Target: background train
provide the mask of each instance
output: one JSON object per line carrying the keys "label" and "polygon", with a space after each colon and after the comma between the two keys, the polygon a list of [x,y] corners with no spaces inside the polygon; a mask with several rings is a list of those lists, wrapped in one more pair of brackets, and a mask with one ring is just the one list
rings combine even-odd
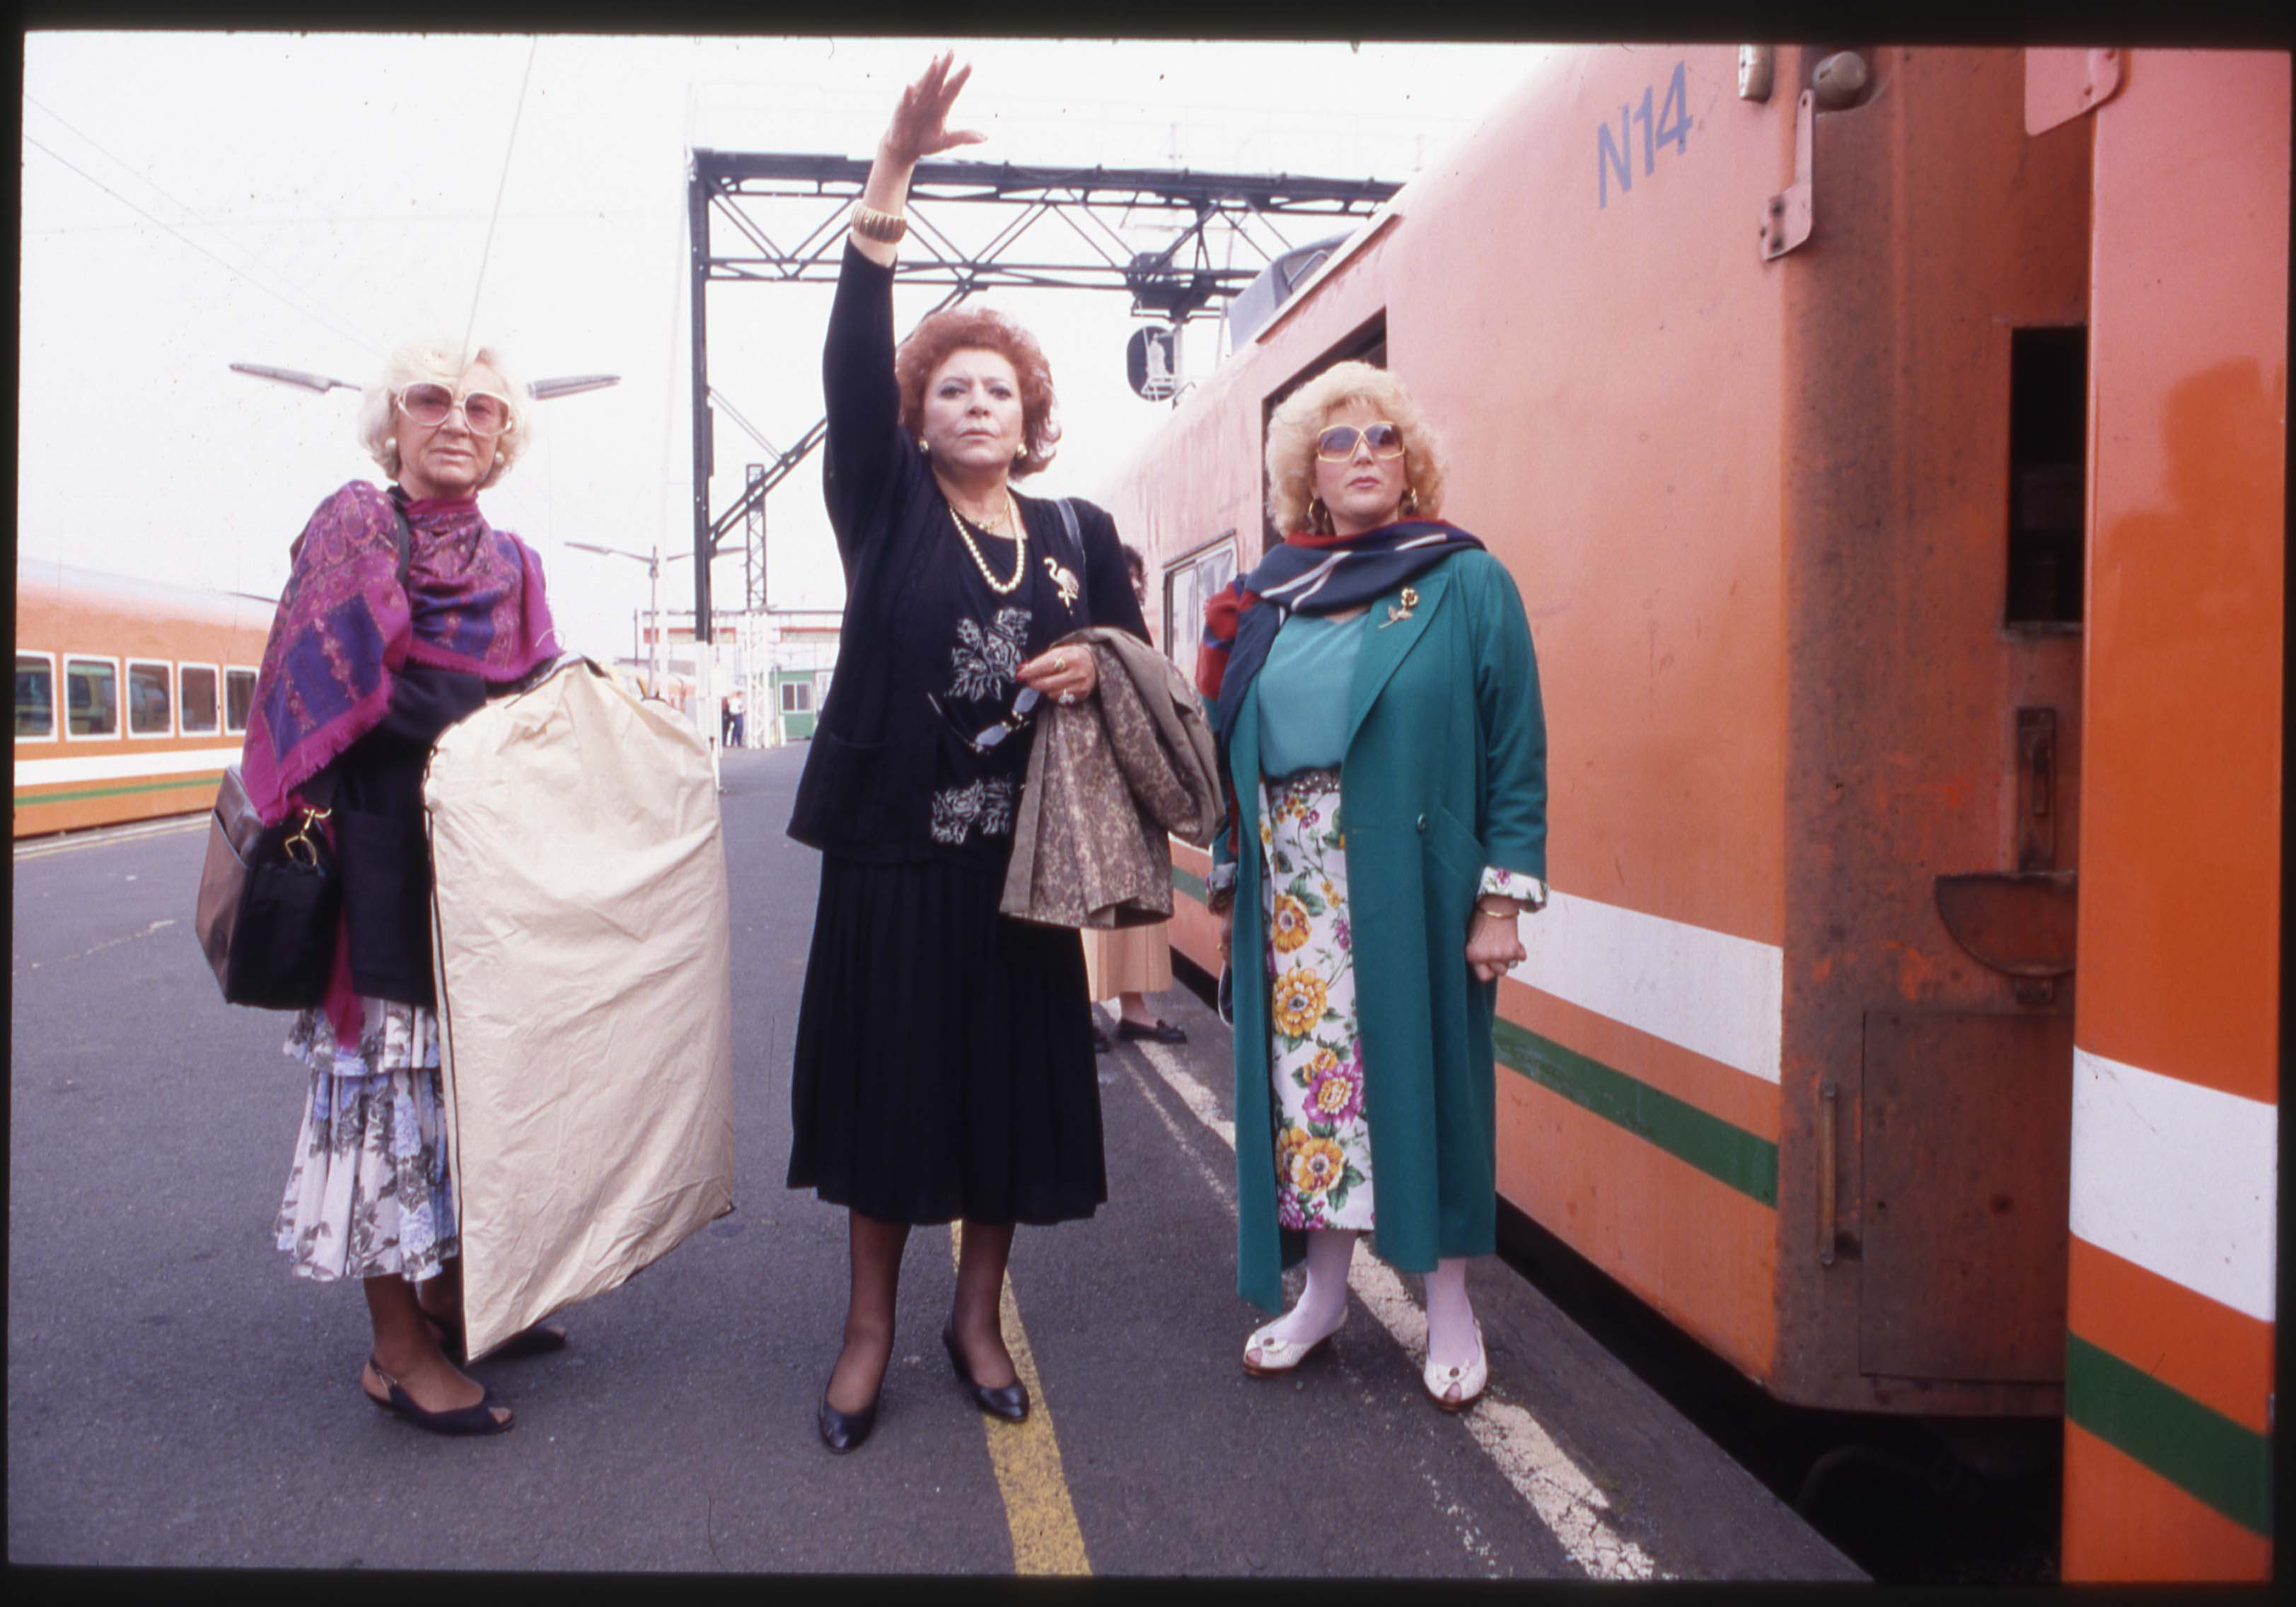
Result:
{"label": "background train", "polygon": [[[1500,990],[1500,1182],[1505,1199],[1782,1401],[1939,1415],[2065,1415],[2063,1578],[2268,1578],[2277,1149],[2289,59],[2279,53],[1705,46],[1569,51],[1326,258],[1188,395],[1104,497],[1161,578],[1160,641],[1192,668],[1202,599],[1265,550],[1264,423],[1283,396],[1336,359],[1395,367],[1447,437],[1450,514],[1510,564],[1531,612],[1549,727],[1553,904],[1525,927],[1531,956]],[[1203,856],[1176,846],[1175,947],[1210,968]]]}
{"label": "background train", "polygon": [[237,759],[274,606],[269,601],[170,586],[47,562],[17,568],[13,832],[18,837],[209,810],[224,767]]}

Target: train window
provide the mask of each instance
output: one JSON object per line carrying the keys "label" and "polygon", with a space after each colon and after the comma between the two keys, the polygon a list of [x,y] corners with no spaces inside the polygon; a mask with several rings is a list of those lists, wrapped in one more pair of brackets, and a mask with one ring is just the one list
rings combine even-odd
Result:
{"label": "train window", "polygon": [[226,671],[226,734],[241,734],[246,731],[250,716],[258,674],[255,669],[232,667]]}
{"label": "train window", "polygon": [[54,695],[54,661],[49,654],[19,652],[16,658],[15,685],[15,736],[19,739],[53,739],[55,735]]}
{"label": "train window", "polygon": [[127,667],[127,705],[129,734],[140,736],[168,736],[174,734],[171,667],[164,662],[130,661]]}
{"label": "train window", "polygon": [[1206,603],[1229,584],[1236,573],[1234,530],[1224,531],[1212,544],[1178,561],[1165,571],[1164,642],[1168,658],[1193,678],[1198,646],[1203,632],[1203,611]]}
{"label": "train window", "polygon": [[[1384,310],[1355,330],[1266,398],[1263,407],[1261,462],[1265,461],[1268,422],[1278,406],[1304,384],[1339,362],[1352,360],[1365,362],[1381,368],[1388,365],[1387,336]],[[1287,532],[1277,530],[1266,499],[1267,489],[1262,474],[1263,514],[1262,553],[1272,549],[1283,541]]]}
{"label": "train window", "polygon": [[217,734],[219,722],[218,676],[216,667],[184,665],[179,668],[179,729],[184,735]]}
{"label": "train window", "polygon": [[2012,331],[2008,568],[2005,623],[2011,627],[2078,628],[2082,618],[2085,506],[2087,336],[2084,326],[2019,328]]}
{"label": "train window", "polygon": [[781,683],[782,711],[786,714],[810,713],[813,687],[811,682],[792,680]]}
{"label": "train window", "polygon": [[117,737],[119,734],[119,669],[115,661],[68,657],[65,665],[68,737],[76,738]]}

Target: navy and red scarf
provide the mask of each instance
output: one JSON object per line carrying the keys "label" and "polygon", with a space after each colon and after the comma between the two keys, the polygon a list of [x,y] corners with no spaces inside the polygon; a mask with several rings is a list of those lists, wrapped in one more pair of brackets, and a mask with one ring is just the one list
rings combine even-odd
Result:
{"label": "navy and red scarf", "polygon": [[1485,549],[1479,538],[1440,520],[1408,520],[1352,536],[1294,534],[1207,603],[1196,669],[1197,689],[1210,704],[1227,815],[1222,827],[1234,853],[1238,817],[1229,750],[1234,723],[1285,619],[1294,612],[1315,615],[1345,612],[1366,606],[1459,552]]}
{"label": "navy and red scarf", "polygon": [[1365,606],[1460,551],[1484,549],[1480,540],[1455,526],[1437,520],[1408,520],[1349,537],[1295,534],[1208,603],[1195,672],[1198,690],[1213,706],[1213,724],[1224,752],[1239,710],[1283,621],[1292,611],[1316,615],[1349,611]]}

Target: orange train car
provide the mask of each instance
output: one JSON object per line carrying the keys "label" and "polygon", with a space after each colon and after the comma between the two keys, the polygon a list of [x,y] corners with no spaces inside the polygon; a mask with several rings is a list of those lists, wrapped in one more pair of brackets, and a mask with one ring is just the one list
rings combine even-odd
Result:
{"label": "orange train car", "polygon": [[211,808],[223,768],[238,758],[273,610],[270,603],[48,563],[27,562],[17,569],[13,834],[21,837],[203,811]]}
{"label": "orange train car", "polygon": [[[2093,319],[2101,340],[2113,283],[2196,321],[2235,283],[2251,309],[2276,307],[2285,291],[2285,57],[2244,58],[2238,93],[2219,91],[2256,128],[2277,130],[2277,166],[2225,172],[2252,242],[2237,274],[2164,280],[2107,262],[2131,228],[2177,204],[2189,148],[2107,166],[2115,106],[2028,131],[2029,94],[2045,98],[2066,70],[2059,53],[2013,50],[1711,47],[1562,52],[1433,169],[1334,249],[1254,328],[1113,480],[1105,500],[1162,576],[1160,639],[1191,660],[1201,600],[1276,539],[1264,515],[1263,427],[1272,407],[1299,382],[1346,357],[1394,367],[1446,434],[1449,514],[1488,543],[1517,576],[1538,640],[1550,744],[1551,883],[1548,911],[1525,925],[1530,957],[1500,987],[1500,1193],[1778,1399],[1821,1407],[1938,1415],[2054,1414],[2065,1407],[2070,1347],[2076,1412],[2090,1353],[2112,1338],[2066,1313],[2092,1275],[2078,1226],[2075,1047],[2095,983],[2075,959],[2142,902],[2100,915],[2082,890],[2084,865],[2141,852],[2158,805],[2093,842],[2089,698],[2103,653],[2128,652],[2143,717],[2213,694],[2176,646],[2221,629],[2200,582],[2164,594],[2178,602],[2102,641],[2088,631],[2089,603],[2124,562],[2085,514],[2117,444],[2109,386],[2169,383],[2220,340],[2168,360],[2142,326],[2114,330],[2091,371]],[[2236,657],[2240,799],[2277,811],[2278,761],[2246,718],[2280,675],[2278,574],[2245,592],[2253,617],[2206,662]],[[2270,964],[2211,973],[2216,999],[2237,976],[2254,1070],[2243,1096],[2269,1100],[2268,1046],[2278,1029]],[[1201,904],[1205,857],[1176,845],[1174,945],[1209,966],[1216,927]],[[2240,1335],[2243,1423],[2269,1389],[2269,1315]],[[2240,335],[2267,410],[2285,393],[2268,317]],[[2243,863],[2246,927],[2279,919],[2261,838]],[[2281,474],[2276,426],[2255,435],[2258,484]],[[2162,526],[2130,526],[2160,564],[2177,539]],[[2276,1152],[2247,1180],[2268,1202]],[[2145,1465],[2174,1484],[2184,1451]],[[2144,221],[2120,224],[2120,186]]]}

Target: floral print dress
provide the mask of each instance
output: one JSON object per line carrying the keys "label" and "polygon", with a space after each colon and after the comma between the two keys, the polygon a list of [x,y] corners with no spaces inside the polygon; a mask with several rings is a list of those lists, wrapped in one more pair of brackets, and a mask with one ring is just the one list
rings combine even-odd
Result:
{"label": "floral print dress", "polygon": [[1367,1230],[1374,1226],[1370,1133],[1363,1100],[1365,1071],[1358,1033],[1339,772],[1328,769],[1300,772],[1266,787],[1260,821],[1267,921],[1272,1074],[1278,1111],[1276,1146],[1278,1222],[1283,1228]]}
{"label": "floral print dress", "polygon": [[460,1248],[448,1169],[436,1016],[429,1008],[363,997],[361,1034],[356,1044],[340,1044],[324,1010],[306,1010],[294,1021],[283,1053],[310,1068],[310,1085],[289,1178],[275,1227],[275,1241],[296,1275],[322,1281],[395,1275],[417,1282],[431,1277]]}
{"label": "floral print dress", "polygon": [[[1348,692],[1365,625],[1357,615],[1345,621],[1298,617],[1285,623],[1256,683],[1262,724],[1259,832],[1269,997],[1270,1061],[1275,1119],[1276,1220],[1286,1229],[1366,1231],[1374,1229],[1373,1144],[1365,1096],[1366,1071],[1359,1035],[1339,756],[1346,745]],[[1545,891],[1536,879],[1489,866],[1477,891],[1538,903]]]}

